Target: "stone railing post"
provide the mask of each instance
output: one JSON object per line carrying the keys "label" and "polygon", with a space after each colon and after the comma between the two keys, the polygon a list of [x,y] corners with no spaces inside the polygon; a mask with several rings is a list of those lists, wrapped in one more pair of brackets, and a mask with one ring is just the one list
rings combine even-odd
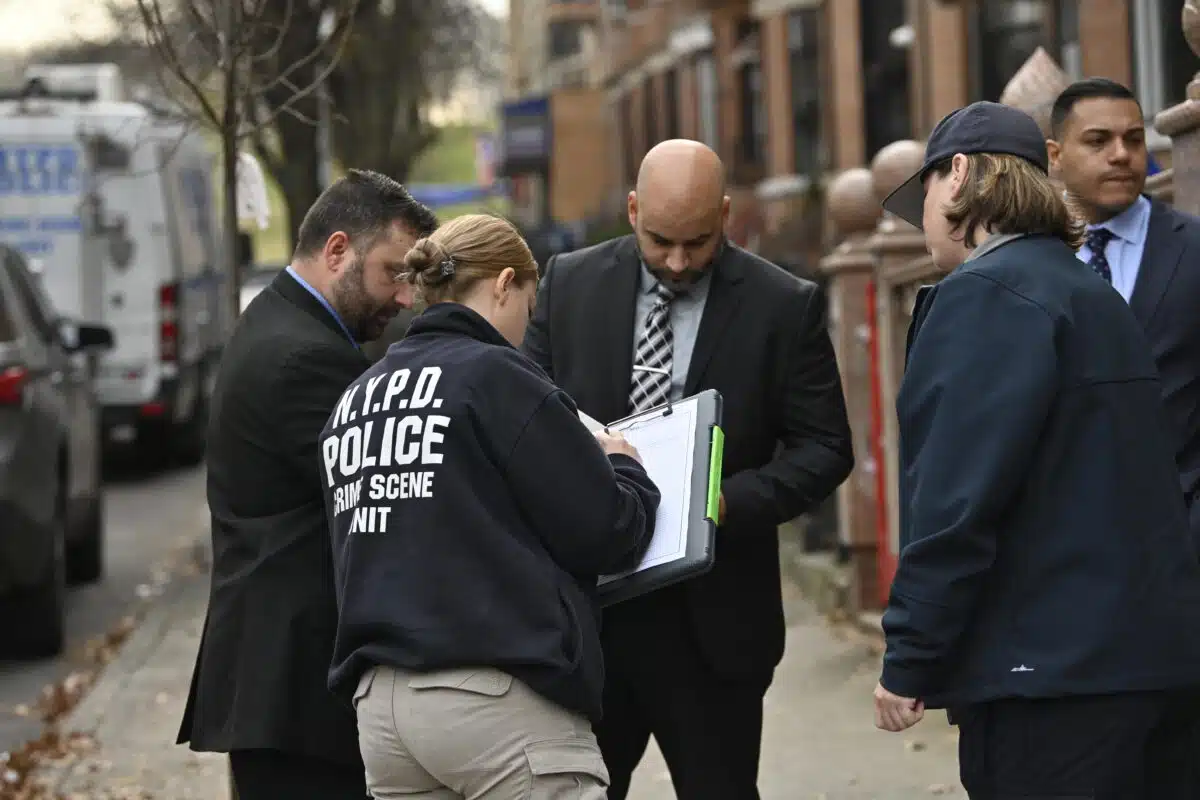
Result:
{"label": "stone railing post", "polygon": [[876,260],[868,242],[881,214],[869,169],[853,168],[838,174],[827,191],[827,208],[840,244],[819,262],[819,268],[828,278],[829,317],[845,395],[856,459],[854,470],[838,490],[839,545],[849,555],[855,608],[874,608],[878,599],[876,473],[872,443],[872,392],[870,340],[871,321],[874,311],[869,301]]}
{"label": "stone railing post", "polygon": [[[876,316],[875,333],[876,429],[880,436],[876,450],[877,467],[883,472],[883,495],[880,499],[878,582],[881,603],[885,602],[899,552],[898,437],[895,402],[904,366],[904,348],[911,305],[906,297],[907,279],[905,268],[926,254],[924,235],[914,227],[890,215],[885,214],[869,244],[876,256],[875,277]],[[924,145],[910,140],[902,140],[891,144],[879,151],[871,165],[877,203],[921,166],[924,155]]]}
{"label": "stone railing post", "polygon": [[[1159,193],[1167,195],[1180,210],[1193,215],[1200,214],[1200,72],[1187,86],[1185,99],[1180,103],[1159,113],[1154,120],[1155,129],[1172,139],[1170,187],[1156,187],[1167,191]],[[1194,53],[1200,56],[1200,0],[1187,0],[1183,8],[1181,20],[1184,38]]]}

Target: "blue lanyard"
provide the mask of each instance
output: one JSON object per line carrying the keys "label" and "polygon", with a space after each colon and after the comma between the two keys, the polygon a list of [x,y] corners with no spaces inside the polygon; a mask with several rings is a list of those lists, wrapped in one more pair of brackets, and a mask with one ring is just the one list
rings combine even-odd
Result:
{"label": "blue lanyard", "polygon": [[313,287],[303,278],[289,265],[286,269],[289,275],[293,278],[315,298],[316,298],[335,320],[343,331],[349,340],[356,349],[360,349],[359,343],[354,338],[342,320],[340,316],[324,296]]}

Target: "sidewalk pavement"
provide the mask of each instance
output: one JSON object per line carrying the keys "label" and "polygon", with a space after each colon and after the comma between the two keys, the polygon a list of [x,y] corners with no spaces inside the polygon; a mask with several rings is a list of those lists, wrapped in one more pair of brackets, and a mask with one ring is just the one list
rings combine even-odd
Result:
{"label": "sidewalk pavement", "polygon": [[[785,582],[784,591],[788,625],[787,649],[766,700],[759,787],[762,800],[923,800],[937,796],[966,799],[957,771],[957,730],[947,724],[945,712],[929,712],[919,725],[902,734],[885,733],[874,728],[872,695],[879,676],[878,643],[848,624],[833,626],[813,608],[794,585]],[[669,776],[657,750],[652,750],[641,764],[628,800],[675,800]]]}
{"label": "sidewalk pavement", "polygon": [[[932,713],[919,726],[904,734],[886,734],[873,728],[871,693],[876,683],[878,658],[867,639],[847,629],[832,627],[788,586],[788,650],[767,700],[760,787],[763,800],[914,800],[933,796],[966,797],[957,780],[954,733],[941,713]],[[223,756],[196,754],[173,744],[182,712],[205,613],[208,579],[204,574],[190,578],[172,602],[152,610],[82,703],[63,723],[62,731],[91,733],[96,746],[39,775],[39,780],[67,798],[143,800],[229,800],[227,761]],[[656,750],[641,765],[629,800],[674,800],[666,769]]]}
{"label": "sidewalk pavement", "polygon": [[213,754],[197,754],[174,744],[185,704],[193,666],[202,631],[208,595],[208,574],[187,577],[169,601],[150,610],[114,660],[108,665],[84,700],[62,721],[60,728],[64,735],[89,734],[92,745],[43,770],[35,781],[49,789],[52,797],[79,800],[230,800],[227,757]]}

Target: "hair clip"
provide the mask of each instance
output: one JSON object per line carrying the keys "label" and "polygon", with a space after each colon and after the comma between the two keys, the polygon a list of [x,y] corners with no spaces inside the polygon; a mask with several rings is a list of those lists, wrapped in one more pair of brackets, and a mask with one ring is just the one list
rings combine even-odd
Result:
{"label": "hair clip", "polygon": [[448,278],[454,275],[456,268],[455,261],[450,257],[448,256],[440,262],[439,266],[440,276],[444,278]]}

